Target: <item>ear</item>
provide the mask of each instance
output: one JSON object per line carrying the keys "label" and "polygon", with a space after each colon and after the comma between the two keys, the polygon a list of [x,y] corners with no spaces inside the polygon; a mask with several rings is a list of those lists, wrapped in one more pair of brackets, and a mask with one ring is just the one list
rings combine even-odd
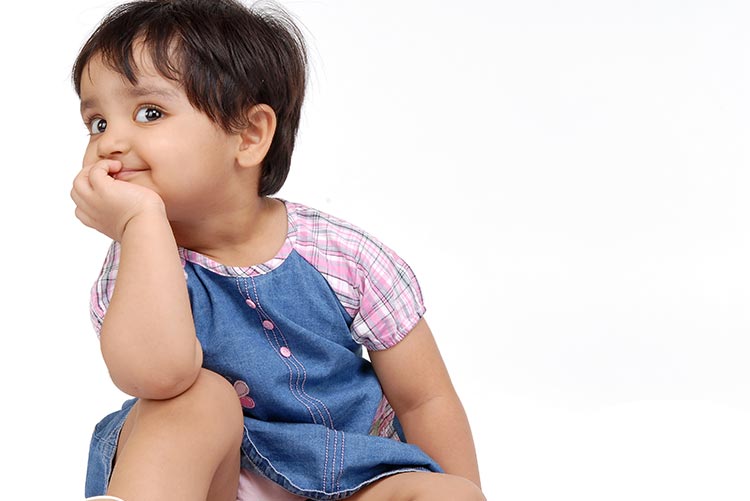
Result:
{"label": "ear", "polygon": [[237,153],[237,160],[240,166],[245,167],[254,167],[260,165],[265,157],[269,149],[273,139],[276,127],[276,117],[275,113],[271,107],[265,104],[258,104],[249,109],[247,116],[248,120],[248,126],[239,132],[240,144]]}

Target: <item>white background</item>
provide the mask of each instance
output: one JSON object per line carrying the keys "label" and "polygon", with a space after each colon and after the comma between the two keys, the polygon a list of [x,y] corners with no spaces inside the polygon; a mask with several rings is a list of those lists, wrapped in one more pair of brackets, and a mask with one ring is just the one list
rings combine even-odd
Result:
{"label": "white background", "polygon": [[[491,500],[659,500],[750,499],[750,367],[750,288],[750,173],[748,169],[750,8],[741,0],[550,1],[415,1],[289,0],[284,3],[306,27],[312,60],[311,83],[290,179],[280,195],[328,211],[362,226],[397,250],[418,272],[428,306],[428,318],[473,424],[485,492]],[[124,398],[109,382],[88,317],[88,293],[109,242],[77,222],[68,193],[87,139],[68,74],[78,48],[113,3],[99,0],[43,1],[6,6],[0,19],[3,109],[1,208],[2,313],[0,454],[4,465],[0,490],[1,499],[81,499],[88,443],[92,426]]]}

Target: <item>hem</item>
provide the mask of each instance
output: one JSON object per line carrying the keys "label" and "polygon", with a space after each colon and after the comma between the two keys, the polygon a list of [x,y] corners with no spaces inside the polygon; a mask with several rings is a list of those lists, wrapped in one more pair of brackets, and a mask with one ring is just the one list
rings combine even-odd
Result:
{"label": "hem", "polygon": [[241,467],[254,471],[277,484],[290,493],[315,501],[330,501],[348,498],[363,488],[384,478],[401,473],[416,472],[434,472],[430,468],[422,467],[404,467],[381,473],[362,481],[357,485],[349,488],[332,491],[313,489],[307,489],[297,485],[285,475],[276,469],[269,459],[260,453],[250,438],[247,428],[245,426],[245,439],[251,447],[249,451],[244,445],[241,449],[243,455]]}

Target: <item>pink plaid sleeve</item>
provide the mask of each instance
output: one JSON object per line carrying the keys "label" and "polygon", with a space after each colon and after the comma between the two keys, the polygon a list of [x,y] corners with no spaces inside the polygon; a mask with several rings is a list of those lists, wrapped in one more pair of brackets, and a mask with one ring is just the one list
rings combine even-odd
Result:
{"label": "pink plaid sleeve", "polygon": [[90,312],[91,320],[97,336],[99,336],[105,314],[109,304],[114,289],[120,258],[120,244],[114,241],[110,247],[106,256],[100,273],[98,278],[91,289],[90,308]]}
{"label": "pink plaid sleeve", "polygon": [[426,311],[417,279],[410,267],[392,250],[370,235],[353,225],[324,213],[304,206],[287,202],[295,250],[324,276],[343,306],[353,319],[351,331],[354,340],[372,350],[382,350],[396,345],[411,331]]}

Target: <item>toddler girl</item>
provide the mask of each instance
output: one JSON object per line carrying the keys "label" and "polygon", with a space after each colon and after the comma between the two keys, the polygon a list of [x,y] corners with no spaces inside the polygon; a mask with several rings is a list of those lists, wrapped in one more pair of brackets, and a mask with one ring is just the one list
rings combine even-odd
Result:
{"label": "toddler girl", "polygon": [[[85,493],[100,499],[233,501],[237,499],[482,499],[475,453],[468,422],[426,322],[420,288],[410,268],[393,251],[354,225],[306,206],[270,197],[282,187],[288,172],[303,100],[307,69],[304,42],[294,23],[279,9],[249,9],[231,0],[159,0],[130,2],[112,10],[85,44],[74,65],[73,78],[90,140],[72,190],[78,219],[114,240],[92,292],[91,312],[105,362],[115,385],[134,398],[98,423],[92,438]],[[362,357],[365,346],[371,362]]]}

